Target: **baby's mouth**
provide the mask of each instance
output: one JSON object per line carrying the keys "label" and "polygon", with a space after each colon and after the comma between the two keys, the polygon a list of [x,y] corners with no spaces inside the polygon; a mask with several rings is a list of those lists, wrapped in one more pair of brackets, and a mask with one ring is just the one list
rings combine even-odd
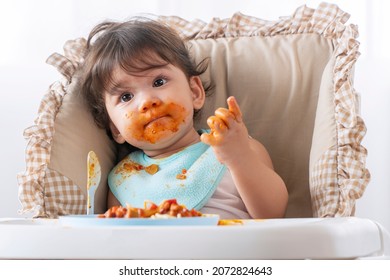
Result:
{"label": "baby's mouth", "polygon": [[184,123],[187,115],[186,109],[180,105],[173,103],[169,103],[153,110],[138,114],[129,114],[129,124],[128,129],[131,136],[138,141],[145,141],[153,144],[159,141],[164,138],[168,137],[179,130],[180,126]]}
{"label": "baby's mouth", "polygon": [[154,117],[147,122],[144,126],[144,128],[148,128],[146,127],[150,126],[159,121],[169,117],[169,115],[162,115],[160,116]]}

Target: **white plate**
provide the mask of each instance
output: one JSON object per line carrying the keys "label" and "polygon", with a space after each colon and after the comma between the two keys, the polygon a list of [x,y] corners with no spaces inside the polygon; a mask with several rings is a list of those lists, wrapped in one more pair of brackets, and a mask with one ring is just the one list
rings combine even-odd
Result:
{"label": "white plate", "polygon": [[61,225],[66,226],[78,226],[76,227],[85,226],[195,226],[204,226],[217,225],[219,220],[219,215],[210,215],[199,217],[173,218],[107,218],[98,218],[97,215],[69,215],[67,216],[60,216],[59,219]]}

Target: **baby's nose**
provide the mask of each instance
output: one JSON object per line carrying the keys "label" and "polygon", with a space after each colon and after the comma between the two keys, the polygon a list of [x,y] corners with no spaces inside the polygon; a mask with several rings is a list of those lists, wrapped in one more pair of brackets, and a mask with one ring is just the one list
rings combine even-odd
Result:
{"label": "baby's nose", "polygon": [[157,98],[152,98],[154,99],[149,99],[144,101],[141,105],[140,108],[140,112],[144,113],[151,109],[159,106],[160,104],[161,106],[161,100]]}

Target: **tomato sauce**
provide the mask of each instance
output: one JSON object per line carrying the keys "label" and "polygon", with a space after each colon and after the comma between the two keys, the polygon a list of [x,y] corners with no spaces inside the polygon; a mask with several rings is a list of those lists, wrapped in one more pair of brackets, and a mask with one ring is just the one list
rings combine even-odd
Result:
{"label": "tomato sauce", "polygon": [[146,141],[153,144],[170,134],[178,131],[180,125],[185,122],[188,113],[185,108],[172,102],[170,103],[164,104],[146,112],[133,112],[126,114],[130,124],[127,128],[128,132],[132,135],[132,137],[139,141]]}

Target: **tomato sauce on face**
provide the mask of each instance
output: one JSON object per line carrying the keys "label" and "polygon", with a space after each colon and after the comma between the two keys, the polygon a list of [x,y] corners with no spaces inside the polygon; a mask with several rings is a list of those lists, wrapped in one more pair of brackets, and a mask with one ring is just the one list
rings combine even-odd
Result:
{"label": "tomato sauce on face", "polygon": [[167,104],[163,104],[155,108],[153,108],[145,112],[132,112],[125,115],[129,120],[128,132],[130,133],[133,138],[139,141],[146,141],[153,144],[172,133],[177,132],[181,124],[185,122],[186,116],[189,114],[183,106],[171,102]]}

